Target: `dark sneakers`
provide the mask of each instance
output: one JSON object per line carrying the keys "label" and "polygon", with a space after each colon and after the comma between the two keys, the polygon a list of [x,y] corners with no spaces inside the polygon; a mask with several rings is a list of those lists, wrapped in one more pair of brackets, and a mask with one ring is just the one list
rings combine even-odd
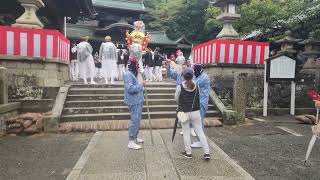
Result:
{"label": "dark sneakers", "polygon": [[192,154],[187,154],[186,152],[182,152],[182,155],[188,159],[192,159]]}
{"label": "dark sneakers", "polygon": [[210,154],[204,154],[204,160],[209,161],[211,159]]}

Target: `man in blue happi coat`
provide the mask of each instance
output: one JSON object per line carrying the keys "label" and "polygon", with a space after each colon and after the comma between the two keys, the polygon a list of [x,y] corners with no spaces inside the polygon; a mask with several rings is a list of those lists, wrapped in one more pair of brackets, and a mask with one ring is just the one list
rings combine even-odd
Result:
{"label": "man in blue happi coat", "polygon": [[132,58],[129,60],[128,71],[125,73],[124,78],[124,103],[128,106],[130,113],[131,120],[128,135],[129,133],[129,139],[128,148],[131,149],[137,150],[143,148],[137,143],[143,143],[143,140],[138,138],[139,131],[142,114],[144,100],[144,96],[143,94],[145,82],[139,83],[138,78],[137,79],[139,67],[138,62],[136,58]]}
{"label": "man in blue happi coat", "polygon": [[[194,65],[194,70],[196,79],[196,83],[198,86],[200,90],[200,97],[199,95],[200,101],[200,111],[202,122],[202,126],[204,129],[204,120],[208,109],[209,97],[210,85],[210,81],[208,75],[204,72],[203,65],[199,64],[195,64],[197,65]],[[190,146],[193,147],[202,147],[202,144],[198,141],[199,142],[195,142]]]}

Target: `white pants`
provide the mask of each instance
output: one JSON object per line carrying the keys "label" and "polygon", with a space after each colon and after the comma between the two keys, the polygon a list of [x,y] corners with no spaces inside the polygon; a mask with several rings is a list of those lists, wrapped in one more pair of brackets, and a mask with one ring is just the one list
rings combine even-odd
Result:
{"label": "white pants", "polygon": [[156,78],[158,81],[162,81],[162,67],[158,66],[155,66],[155,73],[154,73]]}
{"label": "white pants", "polygon": [[69,67],[69,70],[70,78],[72,81],[76,81],[79,77],[79,61],[77,60],[71,60]]}
{"label": "white pants", "polygon": [[123,64],[119,64],[118,67],[118,80],[122,81],[123,79],[124,74],[126,69],[125,70],[125,65]]}
{"label": "white pants", "polygon": [[79,71],[80,77],[85,81],[83,82],[87,82],[87,78],[90,78],[92,82],[94,80],[95,72],[95,68],[94,61],[92,55],[90,55],[86,60],[82,61],[79,62]]}
{"label": "white pants", "polygon": [[203,130],[201,122],[201,118],[200,111],[195,111],[187,113],[188,118],[189,117],[187,121],[183,123],[181,123],[183,134],[184,144],[185,146],[185,150],[187,154],[191,154],[191,146],[190,127],[190,123],[192,124],[195,131],[200,141],[203,146],[203,149],[204,153],[209,154],[209,148],[207,140]]}
{"label": "white pants", "polygon": [[153,73],[154,69],[154,67],[148,67],[148,77],[149,75],[148,80],[150,81],[154,81],[155,79],[155,77]]}
{"label": "white pants", "polygon": [[95,68],[96,73],[94,74],[96,74],[96,78],[101,78],[102,76],[101,68]]}

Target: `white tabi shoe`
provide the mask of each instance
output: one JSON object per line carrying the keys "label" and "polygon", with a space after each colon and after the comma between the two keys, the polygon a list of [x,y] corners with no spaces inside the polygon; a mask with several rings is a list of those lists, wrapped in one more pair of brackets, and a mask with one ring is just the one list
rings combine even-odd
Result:
{"label": "white tabi shoe", "polygon": [[191,134],[194,138],[195,137],[197,136],[195,132],[194,128],[191,128]]}
{"label": "white tabi shoe", "polygon": [[195,142],[191,144],[191,147],[194,148],[202,148],[203,147],[200,141],[196,142]]}
{"label": "white tabi shoe", "polygon": [[137,144],[133,141],[129,141],[128,146],[129,149],[138,150],[142,148],[141,146]]}
{"label": "white tabi shoe", "polygon": [[145,141],[142,139],[137,138],[136,141],[138,143],[143,143]]}

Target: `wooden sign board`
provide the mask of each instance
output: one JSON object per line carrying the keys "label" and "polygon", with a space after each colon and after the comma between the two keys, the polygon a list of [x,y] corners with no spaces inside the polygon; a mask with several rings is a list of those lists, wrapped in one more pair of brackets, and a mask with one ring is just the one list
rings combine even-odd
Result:
{"label": "wooden sign board", "polygon": [[266,60],[265,65],[264,86],[264,95],[263,116],[267,116],[268,100],[268,83],[271,81],[291,81],[291,97],[290,110],[290,114],[293,115],[295,114],[295,90],[296,86],[295,82],[297,69],[296,71],[296,60],[286,54],[282,53],[282,54],[277,55],[270,58]]}
{"label": "wooden sign board", "polygon": [[267,81],[294,81],[296,77],[296,60],[290,57],[283,54],[281,55],[275,56],[268,59],[267,60]]}

